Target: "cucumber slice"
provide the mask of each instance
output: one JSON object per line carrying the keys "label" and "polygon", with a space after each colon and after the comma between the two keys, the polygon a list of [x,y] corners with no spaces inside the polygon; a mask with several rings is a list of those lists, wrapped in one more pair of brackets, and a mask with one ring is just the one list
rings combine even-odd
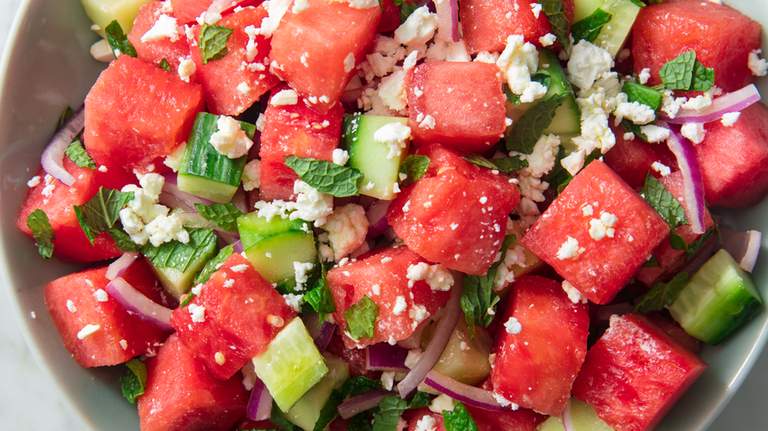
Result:
{"label": "cucumber slice", "polygon": [[763,301],[749,274],[737,264],[727,251],[721,249],[712,257],[692,276],[675,301],[669,308],[671,314],[687,333],[700,340],[713,345],[718,343],[752,317],[763,308]]}
{"label": "cucumber slice", "polygon": [[[612,431],[614,430],[601,419],[597,415],[593,407],[584,402],[572,397],[570,411],[574,431]],[[551,416],[538,427],[536,431],[564,431],[565,429],[561,417],[555,417]]]}
{"label": "cucumber slice", "polygon": [[101,29],[96,32],[101,36],[105,37],[104,30],[113,20],[117,20],[126,35],[131,32],[132,26],[141,6],[149,2],[151,0],[81,0],[82,4],[87,16]]}
{"label": "cucumber slice", "polygon": [[597,38],[593,43],[609,51],[614,58],[622,48],[631,30],[635,20],[641,8],[635,4],[630,0],[575,0],[574,23],[586,18],[599,8],[612,15],[610,22],[603,26]]}
{"label": "cucumber slice", "polygon": [[349,377],[349,365],[343,360],[325,351],[322,355],[325,360],[329,370],[328,374],[299,399],[293,407],[286,413],[280,413],[289,421],[307,431],[312,431],[319,418],[322,409],[330,398],[334,389],[340,390],[344,383]]}
{"label": "cucumber slice", "polygon": [[[202,112],[197,115],[178,173],[177,185],[180,190],[218,203],[225,203],[230,201],[239,187],[247,156],[231,159],[219,153],[210,143],[211,136],[218,131],[217,122],[220,116]],[[251,140],[254,136],[255,126],[244,122],[239,122],[241,128]]]}
{"label": "cucumber slice", "polygon": [[[195,252],[192,260],[188,263],[183,271],[173,267],[156,267],[152,262],[152,258],[147,260],[164,289],[178,299],[191,289],[195,274],[201,270],[209,260],[217,255],[218,249],[215,235],[204,236],[198,234],[205,229],[189,228],[187,230],[190,234],[190,243],[181,247],[190,246]],[[206,241],[198,241],[197,237],[208,238]],[[164,247],[170,247],[168,244]]]}
{"label": "cucumber slice", "polygon": [[329,371],[327,366],[300,318],[295,318],[282,329],[262,353],[252,359],[257,376],[264,382],[277,405],[283,412],[287,412],[297,403],[299,399],[325,376]]}
{"label": "cucumber slice", "polygon": [[343,139],[342,146],[348,150],[349,156],[348,166],[359,170],[363,176],[361,183],[360,194],[366,195],[385,200],[393,200],[396,195],[394,185],[399,179],[399,172],[400,166],[406,155],[407,148],[401,151],[401,155],[387,159],[390,150],[387,144],[373,140],[374,133],[386,124],[397,122],[407,125],[408,118],[365,115],[353,115],[345,114],[343,124]]}

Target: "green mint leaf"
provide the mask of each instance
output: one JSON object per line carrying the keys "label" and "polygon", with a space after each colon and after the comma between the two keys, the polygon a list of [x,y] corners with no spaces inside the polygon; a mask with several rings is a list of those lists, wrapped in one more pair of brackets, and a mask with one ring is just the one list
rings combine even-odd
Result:
{"label": "green mint leaf", "polygon": [[646,6],[646,4],[641,0],[630,0],[632,3],[641,8]]}
{"label": "green mint leaf", "polygon": [[125,365],[129,368],[126,374],[120,378],[121,387],[123,396],[132,404],[136,404],[136,399],[145,393],[147,378],[146,365],[135,358],[126,362]]}
{"label": "green mint leaf", "polygon": [[474,420],[471,416],[462,402],[460,402],[454,407],[453,411],[443,410],[442,414],[446,431],[478,431],[478,428]]}
{"label": "green mint leaf", "polygon": [[688,277],[687,272],[680,272],[668,283],[658,283],[648,292],[642,297],[638,304],[634,307],[633,312],[639,312],[658,311],[670,305],[676,300],[683,288],[687,285]]}
{"label": "green mint leaf", "polygon": [[640,195],[669,223],[672,228],[682,225],[688,224],[683,207],[665,187],[660,181],[648,173],[644,184],[641,190]]}
{"label": "green mint leaf", "polygon": [[411,185],[420,179],[427,171],[431,162],[428,156],[420,155],[409,155],[404,160],[400,167],[400,172],[405,174],[408,176],[400,183],[403,188]]}
{"label": "green mint leaf", "polygon": [[[566,157],[566,152],[562,145],[560,147],[556,163],[550,174],[548,181],[553,186],[555,193],[555,198],[563,191],[573,178],[573,177],[566,169],[562,167],[561,160]],[[602,155],[601,150],[597,149],[585,157],[584,167],[588,166],[593,161],[601,157]]]}
{"label": "green mint leaf", "polygon": [[347,431],[372,431],[372,426],[371,422],[368,418],[366,412],[361,412],[351,418]]}
{"label": "green mint leaf", "polygon": [[56,130],[60,129],[74,114],[74,110],[71,107],[67,106],[63,111],[59,118],[57,122]]}
{"label": "green mint leaf", "polygon": [[493,319],[494,315],[487,311],[496,306],[500,299],[493,290],[493,284],[496,274],[496,270],[489,270],[487,274],[482,276],[472,275],[467,275],[462,279],[463,289],[461,300],[461,306],[472,337],[474,336],[474,329],[476,324],[486,327],[490,324]]}
{"label": "green mint leaf", "polygon": [[605,25],[609,23],[613,16],[609,13],[599,8],[598,8],[589,16],[575,23],[571,27],[571,33],[575,42],[582,40],[585,40],[589,42],[594,42]]}
{"label": "green mint leaf", "polygon": [[700,91],[704,92],[709,90],[714,84],[714,69],[705,67],[704,65],[697,60],[694,65],[693,76],[693,82],[691,86],[690,90],[695,91]]}
{"label": "green mint leaf", "polygon": [[133,192],[122,192],[115,190],[100,187],[98,192],[87,202],[81,206],[75,206],[75,212],[82,228],[92,245],[94,238],[103,232],[116,226],[119,219],[119,211],[130,202],[133,200]]}
{"label": "green mint leaf", "polygon": [[281,430],[284,431],[302,431],[302,429],[289,421],[279,412],[279,408],[273,401],[273,406],[271,412],[270,418],[269,420]]}
{"label": "green mint leaf", "polygon": [[409,409],[416,409],[428,406],[431,402],[432,399],[430,394],[425,392],[417,391],[413,398],[409,401],[408,406]]}
{"label": "green mint leaf", "polygon": [[189,242],[185,244],[175,240],[156,247],[148,242],[142,249],[142,253],[151,263],[155,268],[173,268],[185,273],[193,262],[208,261],[217,251],[217,238],[212,230],[197,228],[186,228],[189,235]]}
{"label": "green mint leaf", "polygon": [[510,88],[507,83],[503,84],[503,90],[508,102],[512,103],[512,104],[517,106],[521,104],[520,96],[512,92],[511,88]]}
{"label": "green mint leaf", "polygon": [[714,236],[715,232],[715,226],[709,229],[697,240],[688,245],[686,249],[686,260],[691,258]]}
{"label": "green mint leaf", "polygon": [[372,380],[362,376],[358,376],[347,379],[344,383],[341,394],[342,399],[346,399],[370,392],[377,389],[382,389],[382,384],[380,380]]}
{"label": "green mint leaf", "polygon": [[233,29],[216,25],[203,24],[199,37],[198,43],[202,58],[203,64],[207,64],[208,62],[222,59],[228,53],[227,44],[229,38],[233,32]]}
{"label": "green mint leaf", "polygon": [[667,89],[674,90],[689,90],[693,81],[693,73],[696,60],[696,55],[695,51],[691,50],[680,55],[664,64],[660,70],[661,79]]}
{"label": "green mint leaf", "polygon": [[27,225],[32,232],[34,240],[38,247],[39,254],[45,259],[51,258],[53,253],[54,247],[53,240],[55,240],[55,233],[50,223],[46,213],[40,209],[36,209],[28,215],[26,222]]}
{"label": "green mint leaf", "polygon": [[638,125],[627,119],[622,119],[621,125],[624,130],[633,133],[637,137],[646,142],[648,142],[648,138],[646,134],[642,132],[641,125]]}
{"label": "green mint leaf", "polygon": [[[540,69],[531,76],[531,81],[540,83],[543,86],[549,88],[551,84],[551,74],[548,70],[544,69]],[[508,84],[503,84],[503,90],[508,101],[513,104],[517,106],[522,104],[522,102],[519,95],[513,93]]]}
{"label": "green mint leaf", "polygon": [[158,62],[158,67],[165,70],[169,72],[172,72],[171,66],[165,58],[163,57],[159,63]]}
{"label": "green mint leaf", "polygon": [[400,20],[401,24],[405,22],[408,18],[419,6],[419,2],[407,3],[401,0],[400,9]]}
{"label": "green mint leaf", "polygon": [[651,256],[647,261],[642,264],[642,267],[659,267],[660,265],[656,256],[655,255],[651,255]]}
{"label": "green mint leaf", "polygon": [[352,168],[340,166],[331,162],[307,158],[299,158],[291,155],[285,157],[286,165],[294,170],[301,180],[321,192],[339,197],[357,196],[360,182],[362,181],[362,175],[359,170]]}
{"label": "green mint leaf", "polygon": [[556,94],[533,105],[513,126],[511,132],[507,138],[506,143],[506,149],[509,151],[515,151],[527,154],[531,154],[537,141],[541,136],[543,132],[551,123],[557,108],[564,103],[568,95],[566,92],[562,94]]}
{"label": "green mint leaf", "polygon": [[565,50],[569,49],[570,43],[569,34],[570,20],[566,17],[564,5],[562,0],[537,0],[542,5],[542,9],[546,16],[550,24],[552,31]]}
{"label": "green mint leaf", "polygon": [[337,415],[337,409],[342,401],[341,394],[338,389],[333,389],[331,394],[322,409],[313,429],[313,431],[323,431]]}
{"label": "green mint leaf", "polygon": [[491,159],[487,159],[479,155],[471,153],[467,157],[463,157],[463,159],[473,164],[486,168],[503,172],[508,174],[528,166],[528,160],[522,160],[519,156]]}
{"label": "green mint leaf", "polygon": [[127,37],[117,20],[113,20],[105,29],[105,36],[116,59],[119,54],[127,55],[135,58],[137,57],[137,53],[134,47]]}
{"label": "green mint leaf", "polygon": [[485,168],[494,170],[498,168],[491,162],[492,161],[482,156],[472,153],[471,153],[466,157],[462,157],[462,159],[472,164]]}
{"label": "green mint leaf", "polygon": [[120,251],[127,252],[138,252],[141,250],[141,246],[138,245],[131,239],[129,235],[122,230],[122,227],[118,221],[120,227],[116,226],[108,229],[106,231],[110,237],[114,240],[116,245]]}
{"label": "green mint leaf", "polygon": [[78,167],[83,168],[96,169],[97,167],[95,161],[91,157],[86,151],[82,143],[79,139],[74,139],[69,145],[65,151],[65,153]]}
{"label": "green mint leaf", "polygon": [[379,411],[374,415],[373,431],[397,431],[397,425],[402,414],[407,408],[407,401],[398,396],[392,395],[394,396],[387,396],[378,403]]}
{"label": "green mint leaf", "polygon": [[628,102],[635,102],[635,101],[648,106],[655,111],[659,109],[662,99],[662,93],[646,86],[628,81],[623,86],[622,91],[628,95]]}
{"label": "green mint leaf", "polygon": [[219,227],[228,231],[238,231],[237,218],[244,215],[233,203],[229,202],[223,204],[217,203],[207,205],[199,203],[195,203],[195,207],[199,214],[205,219],[213,222]]}
{"label": "green mint leaf", "polygon": [[193,285],[206,283],[214,272],[234,253],[234,246],[231,244],[219,250],[218,254],[214,257],[206,262],[205,266],[196,274],[193,280]]}
{"label": "green mint leaf", "polygon": [[351,337],[355,339],[366,338],[373,338],[375,330],[375,325],[379,310],[379,307],[366,295],[360,300],[343,313],[347,321],[347,331]]}
{"label": "green mint leaf", "polygon": [[315,312],[319,313],[319,318],[321,322],[325,317],[325,315],[336,311],[334,299],[326,279],[325,276],[325,269],[322,270],[323,275],[319,281],[317,286],[305,294],[302,298],[302,300],[310,305]]}

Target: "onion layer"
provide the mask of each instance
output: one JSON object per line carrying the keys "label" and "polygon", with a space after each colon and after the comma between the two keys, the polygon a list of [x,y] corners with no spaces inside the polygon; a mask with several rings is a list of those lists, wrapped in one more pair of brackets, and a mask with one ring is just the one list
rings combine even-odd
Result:
{"label": "onion layer", "polygon": [[572,403],[570,398],[566,404],[566,405],[562,414],[562,422],[564,426],[564,431],[575,431],[572,419],[571,408]]}
{"label": "onion layer", "polygon": [[692,232],[699,234],[703,234],[706,230],[704,222],[706,211],[704,196],[704,189],[703,178],[700,166],[696,157],[696,153],[692,143],[686,138],[681,135],[679,128],[672,127],[660,121],[658,126],[670,128],[671,132],[667,142],[669,148],[677,158],[678,165],[683,175],[684,181],[684,198],[688,208],[687,213]]}
{"label": "onion layer", "polygon": [[271,414],[273,399],[264,383],[257,377],[254,383],[254,386],[250,394],[248,405],[247,404],[246,416],[253,421],[260,421],[269,419]]}
{"label": "onion layer", "polygon": [[736,232],[721,228],[721,233],[723,242],[722,247],[733,257],[735,261],[739,263],[740,267],[746,271],[752,273],[760,250],[762,234],[758,231],[752,230],[745,232]]}
{"label": "onion layer", "polygon": [[126,252],[119,258],[109,265],[105,277],[110,280],[113,280],[118,277],[121,277],[125,272],[135,261],[139,256],[139,254],[135,252]]}
{"label": "onion layer", "polygon": [[395,345],[390,345],[386,343],[378,343],[366,347],[366,368],[370,370],[392,371],[405,372],[409,371],[404,362],[408,354],[408,349]]}
{"label": "onion layer", "polygon": [[675,118],[670,118],[664,114],[660,114],[660,118],[669,123],[681,124],[688,123],[705,123],[719,120],[725,113],[738,112],[761,100],[761,96],[753,83],[737,91],[725,94],[714,99],[711,106],[703,112],[699,112],[694,109],[681,109],[675,116]]}
{"label": "onion layer", "polygon": [[367,238],[374,238],[384,233],[389,227],[386,217],[386,214],[391,201],[378,200],[371,205],[366,212],[366,218],[368,219],[369,225],[367,233]]}
{"label": "onion layer", "polygon": [[509,411],[515,409],[509,405],[502,406],[491,391],[486,390],[462,383],[443,374],[433,370],[428,372],[424,383],[433,389],[465,404],[486,410],[497,411]]}
{"label": "onion layer", "polygon": [[105,289],[108,294],[125,309],[130,313],[141,320],[164,331],[171,332],[175,331],[170,322],[172,310],[154,302],[138,291],[121,277],[117,277],[108,284]]}
{"label": "onion layer", "polygon": [[459,25],[458,18],[459,6],[457,0],[434,0],[435,10],[438,17],[438,32],[435,38],[448,42],[457,42],[460,40],[459,35]]}
{"label": "onion layer", "polygon": [[84,106],[81,106],[72,116],[53,136],[46,147],[41,156],[41,164],[46,173],[47,173],[67,186],[71,186],[76,180],[63,166],[63,159],[67,148],[72,141],[84,128]]}
{"label": "onion layer", "polygon": [[359,413],[374,407],[384,398],[393,394],[394,393],[381,389],[377,389],[367,393],[354,397],[340,404],[338,408],[339,415],[344,419],[348,419]]}
{"label": "onion layer", "polygon": [[[180,190],[177,185],[177,175],[174,173],[164,175],[165,180],[160,197],[160,202],[172,208],[176,208],[180,206],[183,206],[187,208],[181,208],[191,211],[196,211],[194,204],[199,203],[209,205],[213,203],[212,201],[195,196]],[[164,196],[166,194],[171,196]]]}

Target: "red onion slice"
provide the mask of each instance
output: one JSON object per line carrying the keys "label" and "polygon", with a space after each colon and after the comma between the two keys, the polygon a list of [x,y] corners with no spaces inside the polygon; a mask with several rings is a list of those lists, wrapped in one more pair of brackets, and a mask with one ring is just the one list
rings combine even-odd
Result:
{"label": "red onion slice", "polygon": [[753,270],[760,250],[762,234],[758,231],[752,230],[745,232],[736,232],[721,228],[722,244],[722,248],[725,249],[744,270],[751,273]]}
{"label": "red onion slice", "polygon": [[405,365],[405,360],[408,354],[408,349],[395,345],[390,345],[386,343],[378,343],[366,347],[366,368],[371,370],[406,372],[410,371]]}
{"label": "red onion slice", "polygon": [[389,227],[386,217],[386,214],[391,201],[379,200],[371,205],[365,213],[369,223],[367,234],[367,238],[374,238],[384,233]]}
{"label": "red onion slice", "polygon": [[704,197],[704,188],[702,172],[692,143],[686,138],[681,135],[679,128],[671,127],[667,123],[659,122],[658,126],[670,128],[671,132],[667,142],[669,148],[677,158],[678,165],[683,175],[684,181],[684,198],[688,209],[687,213],[692,232],[699,234],[703,234],[706,230],[704,222],[704,218],[706,213],[706,207]]}
{"label": "red onion slice", "polygon": [[125,309],[130,313],[141,320],[164,331],[171,332],[175,331],[170,322],[172,310],[154,302],[138,291],[121,277],[117,277],[108,284],[105,289],[107,293]]}
{"label": "red onion slice", "polygon": [[755,85],[751,84],[741,89],[724,95],[714,99],[711,106],[703,112],[699,112],[694,109],[680,109],[674,118],[670,118],[662,112],[658,117],[669,123],[681,124],[688,123],[705,123],[715,121],[721,119],[724,114],[732,112],[738,112],[755,103],[762,99]]}
{"label": "red onion slice", "polygon": [[414,366],[402,381],[398,384],[397,388],[401,398],[405,398],[411,392],[422,382],[429,371],[435,366],[443,352],[457,323],[461,313],[460,301],[462,289],[455,284],[452,289],[452,296],[445,306],[445,314],[439,322],[434,335],[427,348]]}
{"label": "red onion slice", "polygon": [[233,243],[233,253],[235,253],[242,254],[244,251],[241,240],[239,239]]}
{"label": "red onion slice", "polygon": [[67,148],[72,141],[84,128],[84,104],[71,117],[53,136],[46,147],[41,156],[41,164],[44,170],[53,177],[69,187],[77,180],[63,167],[63,159]]}
{"label": "red onion slice", "polygon": [[135,261],[139,256],[139,254],[135,252],[126,252],[119,258],[109,265],[105,277],[110,280],[113,280],[118,277],[121,277],[125,272]]}
{"label": "red onion slice", "polygon": [[253,421],[260,421],[269,419],[271,414],[273,399],[264,383],[257,377],[250,395],[248,405],[247,404],[246,416]]}
{"label": "red onion slice", "polygon": [[435,8],[438,19],[438,32],[436,38],[448,42],[457,42],[460,40],[459,35],[459,27],[458,16],[459,8],[457,0],[434,0]]}
{"label": "red onion slice", "polygon": [[364,411],[377,406],[380,401],[385,397],[393,395],[393,393],[382,389],[377,389],[367,393],[354,397],[340,404],[338,408],[339,415],[344,419],[348,419],[357,414]]}
{"label": "red onion slice", "polygon": [[486,410],[495,411],[509,411],[513,409],[509,406],[503,407],[494,396],[493,392],[465,384],[443,374],[433,370],[428,372],[424,383],[431,388],[456,400],[468,405]]}
{"label": "red onion slice", "polygon": [[319,314],[314,312],[304,316],[302,319],[306,327],[316,346],[321,353],[324,352],[331,340],[336,328],[336,325],[325,320],[320,323],[318,322]]}
{"label": "red onion slice", "polygon": [[571,399],[569,399],[566,405],[562,414],[562,422],[564,427],[564,431],[575,431],[572,419],[571,410]]}

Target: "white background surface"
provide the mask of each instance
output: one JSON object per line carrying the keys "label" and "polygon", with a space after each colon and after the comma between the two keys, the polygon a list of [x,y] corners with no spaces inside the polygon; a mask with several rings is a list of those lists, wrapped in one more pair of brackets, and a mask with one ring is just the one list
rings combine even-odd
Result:
{"label": "white background surface", "polygon": [[[39,369],[23,338],[8,300],[4,286],[0,286],[0,355],[0,429],[20,431],[76,431],[80,429],[73,418],[57,398],[56,394]],[[709,431],[755,431],[768,429],[768,420],[765,415],[768,410],[768,350],[762,354],[750,376],[723,413],[712,426]],[[0,0],[0,54],[3,51],[11,24],[20,0]]]}

